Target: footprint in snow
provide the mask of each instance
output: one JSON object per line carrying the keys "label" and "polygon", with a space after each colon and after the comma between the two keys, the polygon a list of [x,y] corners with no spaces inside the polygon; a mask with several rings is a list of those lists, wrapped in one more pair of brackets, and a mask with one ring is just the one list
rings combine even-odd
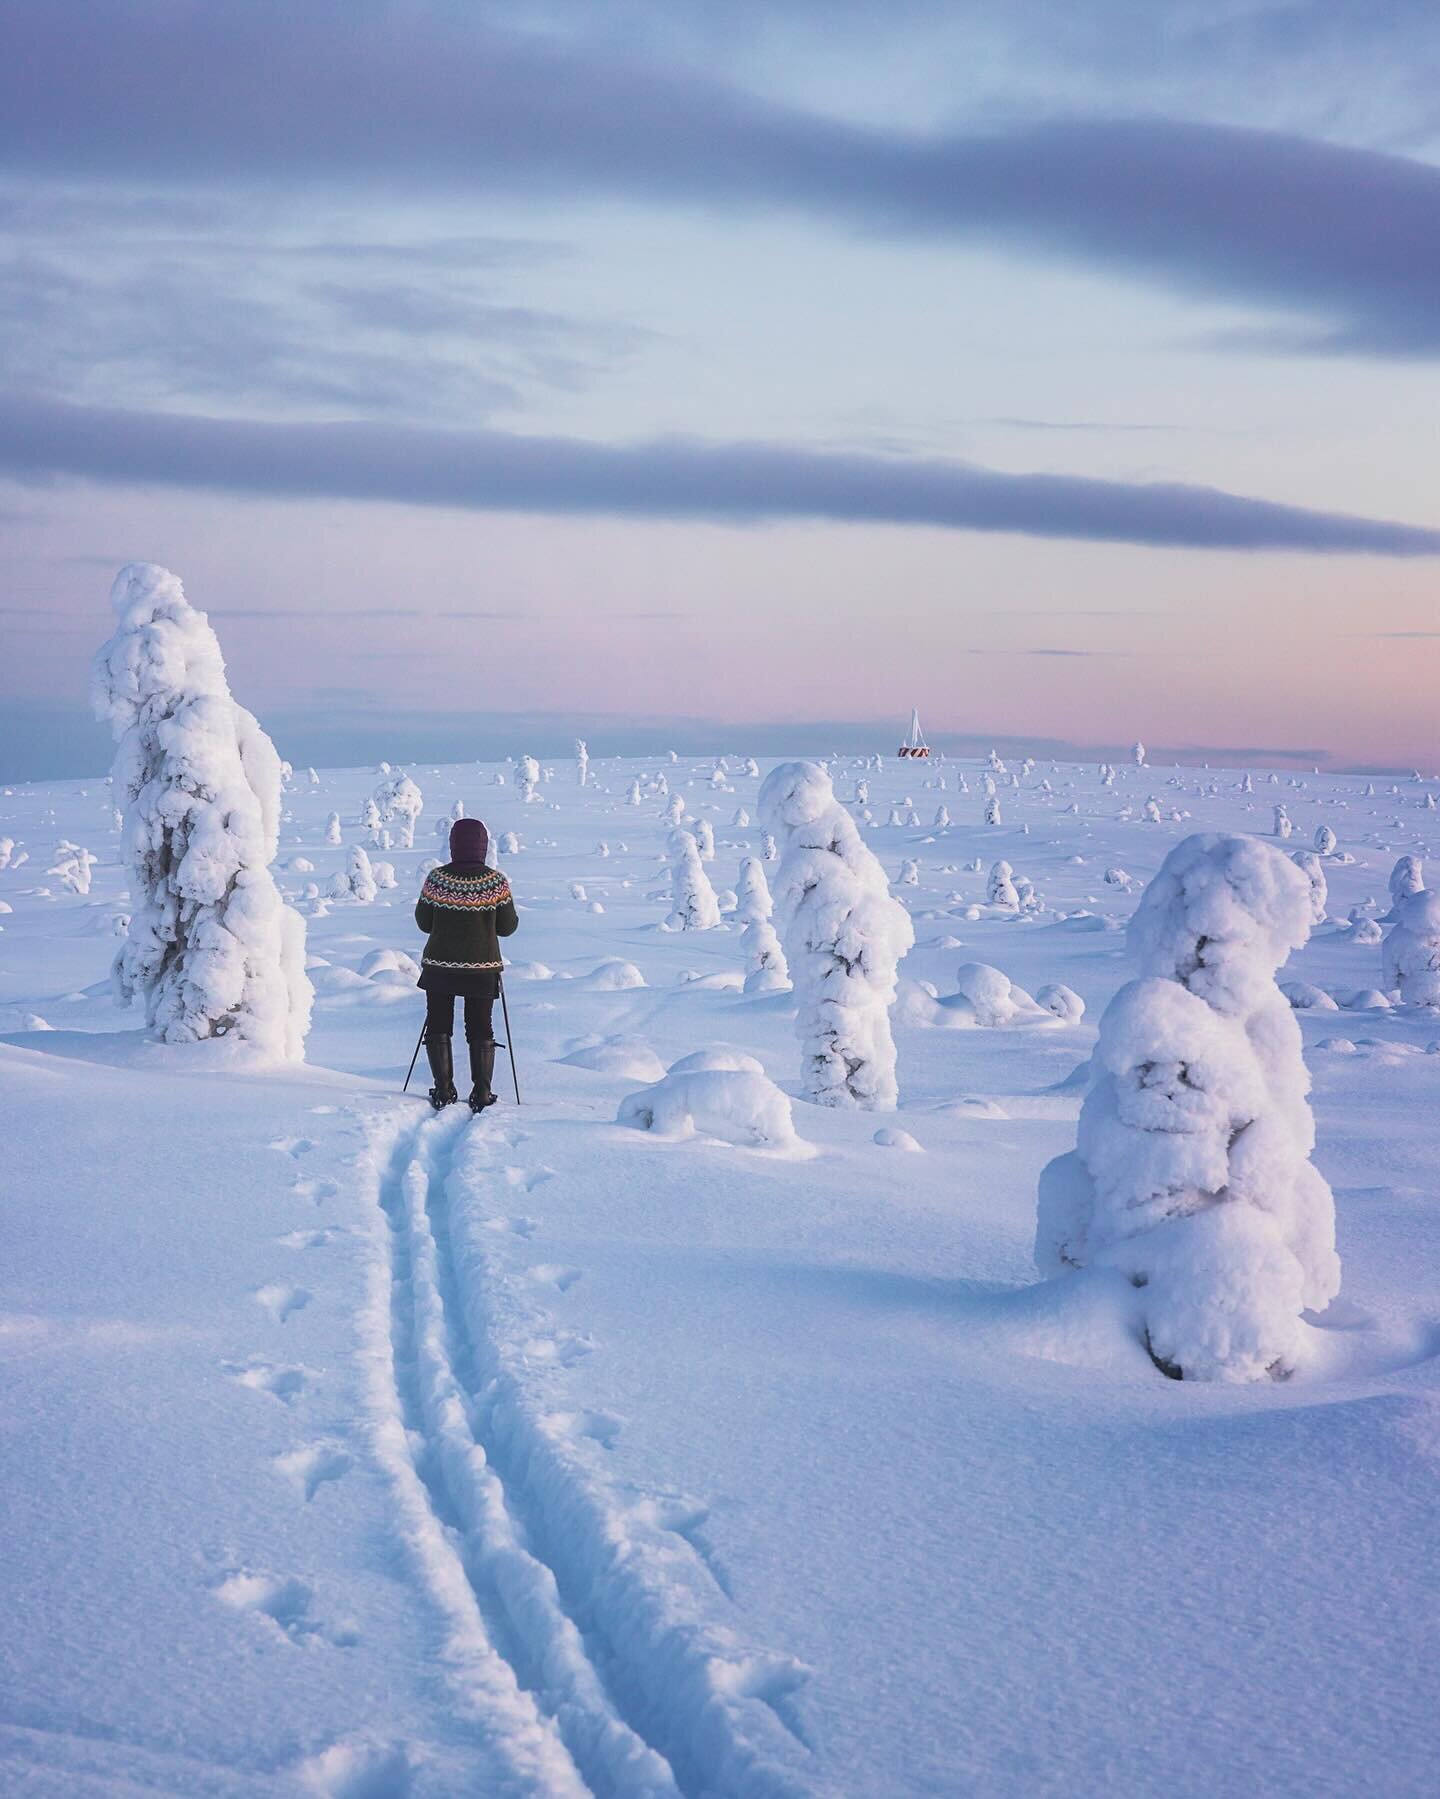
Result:
{"label": "footprint in snow", "polygon": [[267,1147],[296,1158],[309,1153],[315,1146],[312,1140],[302,1137],[282,1137],[271,1141]]}
{"label": "footprint in snow", "polygon": [[304,1788],[324,1799],[405,1799],[412,1789],[415,1766],[407,1745],[389,1743],[363,1735],[339,1740],[301,1763],[297,1770]]}
{"label": "footprint in snow", "polygon": [[346,1227],[329,1225],[318,1229],[308,1230],[301,1229],[284,1234],[275,1240],[282,1246],[293,1249],[312,1249],[324,1247],[337,1237],[350,1234]]}
{"label": "footprint in snow", "polygon": [[497,1232],[509,1232],[525,1239],[532,1237],[539,1228],[538,1220],[525,1216],[516,1217],[495,1217],[484,1220],[484,1228]]}
{"label": "footprint in snow", "polygon": [[272,1465],[278,1473],[294,1482],[301,1490],[307,1503],[313,1500],[320,1487],[328,1482],[341,1480],[353,1464],[353,1459],[342,1445],[333,1441],[320,1441],[302,1445],[272,1458]]}
{"label": "footprint in snow", "polygon": [[298,1365],[277,1364],[258,1357],[242,1364],[228,1362],[221,1365],[225,1373],[239,1384],[254,1390],[269,1393],[288,1405],[305,1390],[313,1377],[310,1371]]}
{"label": "footprint in snow", "polygon": [[540,1335],[529,1340],[523,1347],[522,1353],[532,1362],[569,1367],[591,1352],[593,1345],[588,1338],[573,1332],[558,1332],[552,1335]]}
{"label": "footprint in snow", "polygon": [[596,1411],[579,1411],[575,1412],[556,1412],[545,1415],[541,1421],[541,1427],[552,1439],[588,1439],[609,1450],[614,1448],[623,1427],[620,1419],[610,1414]]}
{"label": "footprint in snow", "polygon": [[310,1302],[312,1295],[307,1289],[281,1282],[274,1282],[261,1287],[254,1292],[254,1299],[280,1323],[284,1323],[293,1313],[303,1308]]}
{"label": "footprint in snow", "polygon": [[359,1641],[358,1631],[348,1621],[329,1626],[316,1615],[314,1590],[299,1578],[242,1570],[228,1575],[214,1590],[218,1599],[235,1610],[262,1618],[294,1642],[318,1638],[343,1647],[352,1646]]}
{"label": "footprint in snow", "polygon": [[519,1167],[509,1166],[503,1170],[503,1176],[507,1184],[514,1189],[526,1192],[531,1191],[554,1177],[554,1171],[546,1167],[530,1170]]}
{"label": "footprint in snow", "polygon": [[334,1181],[326,1179],[299,1177],[292,1184],[291,1190],[299,1197],[310,1199],[318,1205],[336,1196],[340,1190]]}
{"label": "footprint in snow", "polygon": [[529,1268],[529,1277],[536,1282],[552,1286],[562,1293],[567,1291],[584,1277],[581,1270],[552,1264],[540,1264]]}

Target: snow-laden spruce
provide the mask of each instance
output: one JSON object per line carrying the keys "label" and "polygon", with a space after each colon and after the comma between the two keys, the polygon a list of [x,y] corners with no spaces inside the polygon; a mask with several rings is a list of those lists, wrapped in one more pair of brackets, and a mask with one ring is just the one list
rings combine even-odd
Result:
{"label": "snow-laden spruce", "polygon": [[1332,1194],[1309,1160],[1315,1139],[1299,1027],[1275,980],[1276,971],[1310,934],[1309,881],[1287,856],[1257,838],[1199,833],[1176,845],[1147,889],[1130,925],[1130,944],[1142,973],[1118,992],[1102,1019],[1076,1150],[1049,1163],[1041,1176],[1036,1258],[1043,1274],[1088,1266],[1120,1269],[1140,1291],[1148,1347],[1160,1368],[1189,1379],[1251,1380],[1291,1372],[1299,1359],[1302,1311],[1323,1308],[1339,1289]]}
{"label": "snow-laden spruce", "polygon": [[852,818],[836,799],[829,776],[812,761],[780,763],[765,779],[758,796],[761,820],[783,847],[775,884],[775,913],[798,1003],[796,1030],[802,1044],[802,1089],[819,1103],[888,1110],[896,1104],[895,1051],[888,1012],[895,999],[898,964],[915,942],[909,912],[891,895],[881,864],[864,843]]}
{"label": "snow-laden spruce", "polygon": [[1398,991],[1403,1004],[1440,1007],[1440,892],[1421,889],[1399,899],[1393,909],[1396,925],[1386,937],[1382,954],[1385,990]]}
{"label": "snow-laden spruce", "polygon": [[398,833],[398,847],[407,850],[413,849],[416,825],[424,804],[418,785],[404,772],[392,776],[378,787],[372,796],[382,829],[394,826]]}
{"label": "snow-laden spruce", "polygon": [[314,994],[305,972],[305,926],[298,913],[283,903],[269,868],[277,852],[281,791],[281,760],[255,719],[231,698],[219,644],[205,616],[188,605],[179,578],[155,564],[136,563],[121,569],[110,591],[117,629],[94,660],[91,695],[97,716],[110,724],[118,742],[112,781],[123,810],[121,857],[129,872],[132,908],[127,936],[111,971],[121,1001],[143,995],[149,1024],[167,1041],[185,1042],[230,1034],[277,1058],[301,1059]]}
{"label": "snow-laden spruce", "polygon": [[790,985],[788,966],[772,921],[773,903],[762,865],[757,859],[748,857],[742,860],[734,918],[745,926],[741,940],[741,947],[746,959],[744,990],[748,995],[789,990]]}
{"label": "snow-laden spruce", "polygon": [[715,892],[702,864],[695,837],[688,831],[676,828],[670,839],[672,906],[664,927],[670,931],[710,929],[720,924],[721,916]]}

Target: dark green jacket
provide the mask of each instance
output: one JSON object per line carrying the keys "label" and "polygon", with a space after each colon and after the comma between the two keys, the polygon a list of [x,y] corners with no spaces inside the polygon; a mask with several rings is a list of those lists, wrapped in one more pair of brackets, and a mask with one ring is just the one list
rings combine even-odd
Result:
{"label": "dark green jacket", "polygon": [[486,867],[479,872],[458,872],[449,863],[428,874],[414,912],[417,926],[428,935],[421,961],[425,967],[468,973],[502,968],[498,938],[511,935],[518,927],[518,917],[508,882],[503,873]]}

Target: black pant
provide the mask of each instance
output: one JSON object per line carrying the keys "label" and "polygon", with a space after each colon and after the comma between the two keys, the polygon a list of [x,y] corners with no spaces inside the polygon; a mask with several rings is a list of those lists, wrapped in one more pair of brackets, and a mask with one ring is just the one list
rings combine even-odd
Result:
{"label": "black pant", "polygon": [[[492,1016],[494,1000],[490,995],[467,994],[463,997],[465,1036],[470,1042],[494,1039]],[[426,989],[426,1023],[429,1036],[453,1036],[456,994]]]}

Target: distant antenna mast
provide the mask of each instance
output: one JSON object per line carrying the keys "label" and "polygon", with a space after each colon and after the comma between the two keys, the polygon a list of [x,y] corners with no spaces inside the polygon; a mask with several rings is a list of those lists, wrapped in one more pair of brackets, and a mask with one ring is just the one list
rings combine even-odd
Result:
{"label": "distant antenna mast", "polygon": [[919,719],[918,709],[913,709],[908,739],[899,747],[898,754],[901,759],[918,758],[928,758],[930,752],[924,738]]}

